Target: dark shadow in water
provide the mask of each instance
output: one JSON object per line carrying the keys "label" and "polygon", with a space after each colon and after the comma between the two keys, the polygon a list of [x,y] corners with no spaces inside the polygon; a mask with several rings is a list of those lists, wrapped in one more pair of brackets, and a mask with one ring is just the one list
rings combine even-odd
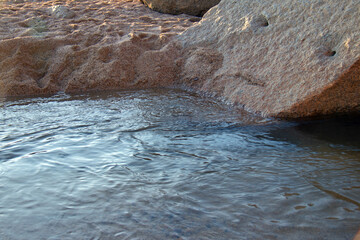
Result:
{"label": "dark shadow in water", "polygon": [[336,144],[351,146],[360,148],[360,117],[344,117],[340,118],[334,118],[336,119],[318,121],[301,124],[295,127],[295,129],[306,135],[310,135],[320,140],[323,140],[331,143]]}
{"label": "dark shadow in water", "polygon": [[360,149],[360,117],[355,117],[347,116],[345,117],[312,121],[286,123],[282,123],[275,126],[270,127],[267,135],[275,140],[283,141],[287,141],[300,146],[310,146],[319,142],[319,141],[326,142],[329,144],[340,145],[348,147]]}

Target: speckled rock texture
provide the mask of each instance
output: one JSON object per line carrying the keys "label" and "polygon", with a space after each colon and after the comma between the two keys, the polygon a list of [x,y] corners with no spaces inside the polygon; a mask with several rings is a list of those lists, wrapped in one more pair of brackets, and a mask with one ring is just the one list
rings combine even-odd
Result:
{"label": "speckled rock texture", "polygon": [[172,86],[179,73],[176,61],[180,56],[180,49],[169,40],[193,24],[193,17],[186,15],[176,16],[158,13],[151,10],[138,1],[124,0],[83,0],[23,1],[6,1],[0,2],[0,97],[51,94],[61,91],[68,92],[79,92],[95,90],[106,90]]}
{"label": "speckled rock texture", "polygon": [[187,14],[196,16],[200,16],[204,15],[206,11],[207,11],[211,8],[216,5],[221,1],[219,0],[141,0],[141,1],[152,9],[163,13],[174,14]]}
{"label": "speckled rock texture", "polygon": [[246,109],[266,116],[290,118],[309,117],[338,113],[360,112],[360,1],[356,0],[330,1],[318,0],[304,1],[282,0],[222,0],[218,5],[207,12],[201,22],[185,31],[178,38],[185,50],[180,82],[191,88],[216,95],[234,103],[242,105]]}
{"label": "speckled rock texture", "polygon": [[0,2],[0,97],[51,94],[59,92],[79,92],[95,90],[132,89],[152,87],[183,87],[211,94],[242,106],[247,110],[271,117],[298,118],[360,111],[360,2],[356,0],[331,1],[245,0],[223,0],[207,12],[202,20],[188,15],[174,15],[162,14],[151,10],[136,0],[10,0]]}

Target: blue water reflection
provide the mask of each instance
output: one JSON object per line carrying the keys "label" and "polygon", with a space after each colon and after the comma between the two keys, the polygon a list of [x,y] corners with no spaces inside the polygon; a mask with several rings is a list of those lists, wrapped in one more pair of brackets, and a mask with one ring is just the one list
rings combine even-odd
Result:
{"label": "blue water reflection", "polygon": [[0,110],[0,239],[351,239],[358,229],[360,216],[360,145],[357,138],[351,135],[360,133],[356,120],[350,120],[297,123],[281,122],[260,118],[213,100],[182,91],[154,89],[149,90],[86,94],[73,96],[62,94],[48,98],[16,99],[6,100]]}

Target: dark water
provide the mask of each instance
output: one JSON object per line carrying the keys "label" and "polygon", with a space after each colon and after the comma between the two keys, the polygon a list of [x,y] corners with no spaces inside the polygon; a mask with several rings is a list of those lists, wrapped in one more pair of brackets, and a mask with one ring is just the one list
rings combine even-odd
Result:
{"label": "dark water", "polygon": [[221,103],[185,92],[172,90],[146,90],[76,96],[60,95],[49,98],[20,99],[1,102],[0,115],[0,239],[278,239],[352,239],[360,225],[360,121],[355,119],[294,123],[279,122],[260,119],[233,109]]}

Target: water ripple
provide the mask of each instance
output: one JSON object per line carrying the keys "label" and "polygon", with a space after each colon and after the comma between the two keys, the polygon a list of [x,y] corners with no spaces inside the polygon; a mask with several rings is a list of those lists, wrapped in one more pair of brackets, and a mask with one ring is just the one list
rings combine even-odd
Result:
{"label": "water ripple", "polygon": [[[97,93],[71,96],[63,94],[48,98],[16,99],[5,101],[0,109],[1,122],[0,139],[0,238],[9,239],[314,239],[351,239],[357,230],[360,217],[359,203],[360,195],[359,160],[360,146],[353,134],[359,135],[357,120],[294,123],[263,119],[214,100],[177,90],[154,89],[106,93]],[[336,134],[343,132],[340,141],[330,132],[334,130]]]}

